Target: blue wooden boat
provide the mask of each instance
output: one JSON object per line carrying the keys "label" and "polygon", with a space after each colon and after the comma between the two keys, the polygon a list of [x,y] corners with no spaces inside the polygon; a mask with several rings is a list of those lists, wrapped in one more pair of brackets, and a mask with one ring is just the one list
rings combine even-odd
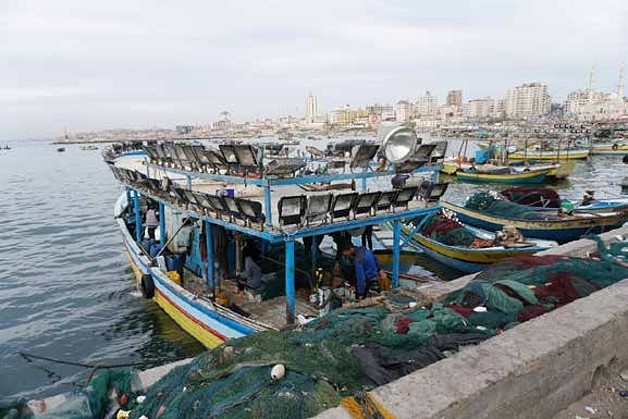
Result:
{"label": "blue wooden boat", "polygon": [[[564,202],[555,190],[547,188],[529,187],[515,187],[500,191],[500,194],[512,202],[526,206],[533,210],[543,211],[552,210],[558,210]],[[589,198],[573,205],[574,212],[614,212],[628,210],[628,198],[622,198],[603,200],[593,199],[593,191],[589,191]]]}
{"label": "blue wooden boat", "polygon": [[506,225],[514,227],[526,237],[550,240],[555,240],[560,244],[575,240],[586,234],[596,234],[619,227],[628,220],[628,213],[620,212],[596,213],[579,213],[571,216],[567,215],[558,218],[555,211],[546,211],[547,215],[546,219],[531,220],[506,218],[486,214],[447,202],[442,202],[443,207],[455,211],[461,222],[480,228],[491,231],[501,230]]}
{"label": "blue wooden boat", "polygon": [[[445,265],[466,273],[472,273],[482,271],[492,264],[506,259],[526,255],[530,255],[557,245],[556,241],[551,241],[535,239],[528,239],[514,243],[501,245],[496,243],[485,247],[475,248],[467,246],[446,244],[424,234],[423,229],[437,214],[423,218],[414,228],[410,225],[404,225],[401,232],[404,242],[423,251],[432,258]],[[495,234],[465,225],[460,225],[468,234],[482,241],[491,242],[495,240]]]}

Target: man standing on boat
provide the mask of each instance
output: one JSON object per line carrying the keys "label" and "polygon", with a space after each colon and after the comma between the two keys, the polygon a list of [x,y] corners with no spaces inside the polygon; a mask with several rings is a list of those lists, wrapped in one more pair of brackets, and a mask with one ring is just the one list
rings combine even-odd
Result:
{"label": "man standing on boat", "polygon": [[159,225],[159,221],[157,217],[155,208],[151,205],[147,210],[146,215],[146,226],[149,238],[155,240],[155,230]]}
{"label": "man standing on boat", "polygon": [[381,269],[372,251],[366,247],[356,247],[349,243],[342,251],[342,254],[353,262],[355,271],[356,281],[356,297],[361,298],[365,297],[368,290],[373,287],[377,287],[380,277],[383,281],[386,275]]}

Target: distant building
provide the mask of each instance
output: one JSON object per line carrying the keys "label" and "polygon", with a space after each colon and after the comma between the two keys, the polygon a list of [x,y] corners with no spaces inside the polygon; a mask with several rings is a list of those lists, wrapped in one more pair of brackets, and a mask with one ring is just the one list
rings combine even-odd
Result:
{"label": "distant building", "polygon": [[458,108],[462,108],[463,104],[462,99],[462,90],[452,90],[448,93],[446,101],[446,105],[450,106],[454,106]]}
{"label": "distant building", "polygon": [[412,118],[414,109],[413,104],[409,101],[405,100],[401,100],[396,103],[394,111],[395,115],[395,120],[399,122],[409,122]]}
{"label": "distant building", "polygon": [[384,121],[395,121],[395,111],[392,105],[385,105],[381,107],[381,120]]}
{"label": "distant building", "polygon": [[437,115],[438,107],[437,98],[428,91],[418,99],[416,106],[416,117],[426,119],[433,118]]}
{"label": "distant building", "polygon": [[487,97],[482,99],[475,99],[469,100],[465,106],[463,112],[466,119],[474,121],[477,120],[484,120],[490,118],[491,114],[491,109],[494,102],[492,98]]}
{"label": "distant building", "polygon": [[306,105],[305,120],[306,124],[310,124],[315,123],[319,114],[318,103],[318,99],[310,93],[306,99]]}
{"label": "distant building", "polygon": [[194,126],[184,125],[177,125],[175,128],[175,132],[180,135],[183,135],[188,134],[194,131],[195,129],[195,127]]}
{"label": "distant building", "polygon": [[589,85],[587,89],[576,90],[568,94],[564,106],[564,111],[567,116],[578,120],[587,121],[604,121],[620,119],[628,115],[628,103],[623,96],[624,86],[624,67],[620,67],[619,81],[617,91],[612,93],[598,92],[595,89],[595,74],[592,68],[589,80]]}
{"label": "distant building", "polygon": [[547,86],[537,82],[533,82],[518,86],[508,91],[506,102],[506,116],[513,119],[526,119],[531,117],[547,115],[551,109],[551,98],[547,91]]}

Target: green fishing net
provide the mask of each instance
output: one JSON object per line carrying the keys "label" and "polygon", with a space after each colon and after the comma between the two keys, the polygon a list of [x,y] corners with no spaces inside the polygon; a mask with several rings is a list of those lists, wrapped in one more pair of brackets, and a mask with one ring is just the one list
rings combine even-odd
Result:
{"label": "green fishing net", "polygon": [[561,219],[556,212],[548,211],[536,211],[527,206],[503,200],[499,200],[489,193],[485,192],[477,192],[469,197],[465,203],[464,207],[472,210],[481,212],[484,214],[498,216],[502,218],[524,220],[556,220]]}

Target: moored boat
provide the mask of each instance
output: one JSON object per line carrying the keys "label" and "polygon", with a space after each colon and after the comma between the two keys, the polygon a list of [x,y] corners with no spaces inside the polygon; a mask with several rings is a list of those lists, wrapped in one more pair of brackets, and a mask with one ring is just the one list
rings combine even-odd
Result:
{"label": "moored boat", "polygon": [[587,191],[581,201],[574,203],[561,198],[555,190],[547,188],[535,187],[515,187],[498,192],[504,197],[510,201],[518,204],[525,205],[535,210],[557,210],[567,204],[570,211],[581,212],[588,212],[592,213],[597,212],[622,211],[628,210],[628,198],[620,198],[600,200],[593,198],[594,191]]}
{"label": "moored boat", "polygon": [[469,273],[477,272],[485,269],[492,264],[502,260],[518,256],[529,255],[548,248],[557,246],[557,242],[537,239],[524,239],[512,231],[493,233],[467,226],[459,222],[453,212],[441,210],[417,222],[415,226],[411,224],[407,224],[402,227],[402,236],[408,244],[419,248],[432,258],[452,268]]}
{"label": "moored boat", "polygon": [[497,170],[484,172],[476,169],[458,170],[456,174],[457,179],[461,181],[479,183],[492,183],[515,184],[525,184],[542,183],[553,169],[550,168],[537,170],[518,171],[511,168],[505,168]]}
{"label": "moored boat", "polygon": [[614,143],[592,144],[590,150],[590,155],[623,155],[628,154],[628,143],[612,142]]}
{"label": "moored boat", "polygon": [[[329,295],[323,297],[318,293],[323,287],[312,274],[319,263],[317,240],[323,236],[391,222],[399,228],[402,219],[419,217],[431,211],[426,206],[430,196],[421,197],[421,189],[416,186],[387,190],[367,190],[367,180],[376,177],[390,177],[396,173],[391,168],[378,173],[368,170],[368,161],[351,173],[301,174],[303,164],[296,159],[272,160],[268,163],[257,159],[258,151],[253,145],[223,144],[218,150],[184,144],[144,145],[142,156],[117,157],[110,168],[126,189],[118,204],[117,221],[139,287],[145,297],[153,300],[184,329],[206,346],[213,347],[229,339],[264,330],[280,329],[300,318],[312,318],[331,307]],[[243,255],[250,246],[261,250],[259,272],[263,279],[261,287],[252,290],[237,277],[247,263]],[[398,239],[392,250],[391,282],[393,287],[399,286],[399,274],[404,263]],[[159,226],[151,228],[159,242],[145,237],[152,235],[148,225],[148,210],[155,212],[158,206]],[[363,180],[363,192],[352,191],[353,179]],[[437,172],[440,168],[436,166],[415,169],[424,172]],[[312,238],[309,252],[301,250],[306,238]],[[355,298],[355,293],[338,293],[338,298]],[[299,186],[317,184],[312,192]],[[332,280],[326,291],[335,295],[331,288]],[[269,296],[278,286],[280,292]]]}
{"label": "moored boat", "polygon": [[588,213],[580,212],[573,215],[568,215],[559,211],[537,211],[525,206],[499,200],[485,193],[476,193],[463,207],[449,202],[442,202],[443,207],[455,211],[461,222],[480,228],[491,231],[501,230],[504,226],[513,226],[526,237],[554,240],[562,244],[579,238],[587,234],[604,232],[620,226],[628,220],[628,213],[622,212]]}
{"label": "moored boat", "polygon": [[523,150],[519,149],[508,154],[508,159],[513,160],[548,160],[555,161],[576,160],[589,158],[589,149],[566,149],[544,150],[540,148],[538,149],[531,149]]}

